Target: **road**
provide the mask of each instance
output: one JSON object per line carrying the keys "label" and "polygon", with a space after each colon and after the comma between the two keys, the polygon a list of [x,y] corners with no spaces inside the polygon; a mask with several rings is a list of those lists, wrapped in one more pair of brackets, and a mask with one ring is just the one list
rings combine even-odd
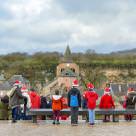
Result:
{"label": "road", "polygon": [[131,122],[127,122],[111,123],[107,123],[97,122],[95,126],[90,126],[86,123],[82,121],[82,122],[80,121],[78,126],[71,126],[69,121],[64,121],[59,125],[52,125],[52,121],[38,121],[38,123],[36,124],[31,123],[31,121],[20,121],[14,124],[11,123],[11,121],[0,121],[0,136],[130,136],[131,134],[134,136],[136,135],[136,123],[135,121]]}

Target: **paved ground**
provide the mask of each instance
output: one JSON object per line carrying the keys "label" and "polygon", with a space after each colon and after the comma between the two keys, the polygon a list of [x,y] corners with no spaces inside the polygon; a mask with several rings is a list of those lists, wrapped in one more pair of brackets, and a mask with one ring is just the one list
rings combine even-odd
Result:
{"label": "paved ground", "polygon": [[80,122],[78,126],[71,126],[69,122],[62,122],[58,127],[57,125],[53,126],[51,121],[39,121],[38,124],[34,124],[30,122],[26,121],[20,121],[17,123],[13,124],[9,121],[0,121],[0,136],[128,136],[132,135],[135,136],[136,134],[136,122],[129,122],[111,123],[107,123],[97,122],[97,124],[96,125],[92,127],[87,124],[84,122]]}

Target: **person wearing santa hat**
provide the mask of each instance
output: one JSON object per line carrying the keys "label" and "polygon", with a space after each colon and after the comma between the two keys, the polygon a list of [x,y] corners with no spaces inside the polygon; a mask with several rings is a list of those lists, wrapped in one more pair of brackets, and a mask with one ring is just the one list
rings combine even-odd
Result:
{"label": "person wearing santa hat", "polygon": [[[135,109],[136,101],[136,93],[134,89],[135,88],[130,87],[132,88],[128,88],[127,95],[126,94],[125,99],[124,103],[125,101],[124,108],[129,109]],[[133,116],[131,114],[127,114],[126,116],[125,114],[125,118],[127,121],[131,121],[133,118]]]}
{"label": "person wearing santa hat", "polygon": [[79,80],[74,80],[72,84],[72,87],[68,93],[68,105],[71,109],[71,125],[78,125],[78,112],[80,106],[81,108],[81,95],[79,89],[77,87],[79,86],[78,81]]}
{"label": "person wearing santa hat", "polygon": [[19,118],[20,114],[19,116],[20,110],[20,104],[24,104],[26,97],[22,95],[21,89],[22,85],[21,81],[18,80],[17,79],[13,85],[12,91],[11,92],[9,96],[9,107],[11,107],[12,111],[12,122],[15,123],[20,117]]}
{"label": "person wearing santa hat", "polygon": [[28,89],[27,89],[26,85],[23,85],[21,89],[22,95],[26,97],[27,99],[26,106],[29,110],[31,107],[31,101],[30,97],[28,93]]}
{"label": "person wearing santa hat", "polygon": [[[114,109],[115,108],[114,101],[110,92],[111,91],[109,87],[106,87],[104,91],[104,94],[101,98],[99,106],[100,109]],[[110,120],[110,115],[105,115],[103,121],[105,122],[109,122]]]}
{"label": "person wearing santa hat", "polygon": [[21,90],[23,96],[26,97],[25,102],[25,104],[22,104],[20,105],[21,109],[21,117],[23,120],[27,119],[26,112],[28,110],[31,108],[31,101],[30,97],[28,93],[28,90],[25,84],[23,84]]}
{"label": "person wearing santa hat", "polygon": [[29,94],[31,102],[31,109],[39,109],[41,104],[41,100],[40,96],[34,88],[31,88],[29,92]]}
{"label": "person wearing santa hat", "polygon": [[87,101],[87,106],[89,114],[89,121],[90,125],[94,125],[95,121],[94,123],[95,119],[95,110],[94,110],[96,107],[96,102],[98,98],[98,94],[94,91],[94,85],[92,83],[88,83],[87,86],[88,90],[84,92],[83,96]]}

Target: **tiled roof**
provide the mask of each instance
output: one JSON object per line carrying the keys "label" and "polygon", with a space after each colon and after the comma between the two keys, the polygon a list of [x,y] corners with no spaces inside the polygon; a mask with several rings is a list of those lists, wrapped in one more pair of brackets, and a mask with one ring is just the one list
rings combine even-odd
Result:
{"label": "tiled roof", "polygon": [[0,83],[0,90],[4,90],[7,91],[11,89],[12,87],[7,80],[6,82],[2,83]]}
{"label": "tiled roof", "polygon": [[1,74],[0,77],[0,81],[4,81],[5,80],[4,75],[5,74]]}
{"label": "tiled roof", "polygon": [[8,81],[10,85],[13,85],[16,80],[18,80],[22,82],[23,84],[28,83],[30,82],[21,75],[13,75]]}
{"label": "tiled roof", "polygon": [[21,75],[13,75],[9,80],[2,83],[0,83],[0,90],[4,90],[7,91],[11,89],[15,81],[17,80],[21,81],[24,85],[25,84],[30,82]]}

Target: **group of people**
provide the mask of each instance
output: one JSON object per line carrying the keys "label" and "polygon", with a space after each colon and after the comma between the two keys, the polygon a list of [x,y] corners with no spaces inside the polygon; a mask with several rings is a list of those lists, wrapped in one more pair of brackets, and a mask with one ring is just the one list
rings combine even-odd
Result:
{"label": "group of people", "polygon": [[[78,90],[79,83],[78,85],[78,80],[74,80],[72,86],[72,87],[68,93],[67,100],[68,98],[68,107],[70,107],[71,111],[71,125],[78,125],[78,113],[80,106],[81,108],[81,102],[82,98],[79,88]],[[87,89],[83,94],[83,99],[85,99],[87,103],[87,105],[89,116],[89,121],[90,125],[94,125],[95,123],[95,114],[96,102],[98,99],[98,95],[95,91],[94,89],[94,85],[92,83],[88,83],[87,85]],[[106,88],[105,89],[104,94],[101,98],[99,108],[104,109],[110,109],[115,108],[114,101],[111,94],[110,93],[110,88],[108,87]],[[61,107],[62,103],[61,98],[62,98],[58,93],[58,91],[56,91],[54,97],[53,95],[52,107],[54,115],[54,119],[53,123],[54,125],[56,120],[57,122],[57,124],[59,124],[59,120],[60,110],[63,108]],[[104,121],[109,121],[110,119],[110,117],[106,115],[105,114]]]}
{"label": "group of people", "polygon": [[21,118],[24,119],[26,119],[26,110],[32,108],[40,108],[40,97],[33,88],[32,88],[29,92],[26,86],[21,83],[21,81],[16,80],[14,84],[13,83],[13,87],[9,93],[7,94],[9,98],[9,107],[11,108],[12,112],[12,122],[14,123]]}
{"label": "group of people", "polygon": [[[94,86],[91,82],[86,85],[88,90],[84,91],[83,95],[81,95],[80,91],[78,88],[78,80],[74,80],[72,86],[72,87],[68,93],[67,100],[68,98],[68,107],[70,107],[71,111],[71,124],[74,125],[78,125],[78,113],[79,109],[81,106],[81,102],[82,100],[86,101],[86,106],[88,110],[89,119],[89,123],[90,125],[94,125],[95,123],[95,115],[96,101],[97,101],[99,96],[98,95],[95,91]],[[110,86],[108,86],[104,89],[104,93],[101,97],[98,106],[101,109],[115,109],[114,99],[113,99]],[[52,106],[54,118],[54,119],[53,123],[54,125],[56,120],[58,125],[59,124],[59,120],[60,110],[62,109],[61,105],[62,105],[61,101],[62,97],[59,95],[59,91],[56,91],[54,96],[53,97]],[[124,100],[123,107],[127,109],[135,109],[136,99],[136,93],[133,88],[128,88],[127,95],[126,95]],[[103,122],[109,122],[110,120],[110,115],[104,115]],[[126,115],[123,116],[125,116],[125,120],[130,121],[132,120],[133,116],[130,114]]]}
{"label": "group of people", "polygon": [[[9,106],[11,107],[12,111],[12,122],[16,122],[17,121],[21,111],[22,109],[22,113],[23,117],[27,117],[24,115],[26,114],[26,110],[32,109],[45,108],[52,108],[53,112],[53,124],[60,124],[59,120],[60,118],[60,112],[64,107],[64,98],[59,94],[59,90],[55,90],[55,94],[51,96],[50,101],[51,99],[51,101],[47,103],[47,101],[46,97],[42,96],[40,97],[37,92],[33,89],[31,88],[29,92],[25,85],[21,85],[23,84],[21,82],[17,80],[14,84],[12,90],[8,93],[9,99]],[[94,126],[95,122],[95,113],[96,103],[99,97],[95,90],[94,85],[91,83],[87,83],[87,91],[86,89],[82,95],[81,96],[80,90],[77,88],[79,87],[78,80],[74,80],[72,84],[72,88],[68,91],[67,100],[67,107],[70,108],[71,112],[71,125],[78,125],[78,115],[79,109],[81,105],[83,99],[86,103],[86,106],[88,110],[89,120],[89,124]],[[115,107],[114,100],[111,93],[111,89],[109,86],[104,89],[104,93],[100,99],[99,108],[102,109],[114,109]],[[127,109],[135,109],[136,97],[136,93],[133,88],[129,88],[124,100],[123,107]],[[104,122],[108,122],[110,121],[110,117],[109,115],[105,115],[103,119]],[[132,115],[128,114],[130,115],[125,115],[125,119],[128,120],[132,120]]]}

